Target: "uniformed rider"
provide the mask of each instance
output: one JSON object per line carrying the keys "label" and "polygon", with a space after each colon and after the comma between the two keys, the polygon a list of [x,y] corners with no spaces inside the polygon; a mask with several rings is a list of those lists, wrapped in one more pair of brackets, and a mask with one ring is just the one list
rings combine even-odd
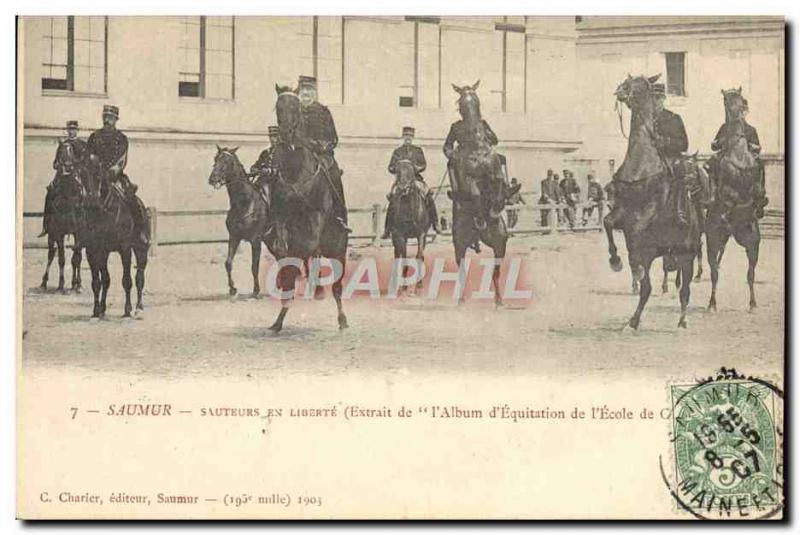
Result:
{"label": "uniformed rider", "polygon": [[300,76],[298,83],[298,94],[301,104],[301,111],[303,118],[302,129],[299,133],[301,141],[317,156],[333,188],[334,204],[334,212],[337,220],[347,232],[352,231],[346,226],[348,217],[342,182],[342,172],[337,163],[334,156],[334,150],[338,144],[338,136],[333,118],[328,108],[318,102],[317,81],[315,77],[309,76]]}
{"label": "uniformed rider", "polygon": [[[402,145],[393,151],[388,167],[389,173],[395,178],[397,173],[396,164],[402,160],[408,160],[413,164],[416,174],[416,179],[424,183],[424,178],[422,174],[426,168],[426,162],[423,149],[413,143],[415,132],[413,127],[407,126],[402,128]],[[436,233],[440,232],[438,217],[432,191],[424,185],[424,190],[430,219]],[[397,181],[395,180],[388,195],[389,203],[385,219],[384,232],[381,239],[389,239],[391,230],[390,223],[394,209],[394,197]]]}
{"label": "uniformed rider", "polygon": [[53,163],[53,169],[55,169],[56,173],[52,181],[48,184],[43,213],[43,219],[42,230],[39,237],[46,235],[49,222],[52,212],[53,196],[61,180],[68,177],[75,178],[75,172],[74,165],[81,165],[88,153],[87,142],[78,138],[79,124],[77,120],[68,120],[66,125],[67,138],[62,142],[72,146],[74,162],[71,166],[59,165],[57,153]]}
{"label": "uniformed rider", "polygon": [[137,187],[124,172],[127,163],[128,153],[128,139],[116,126],[119,116],[119,110],[117,106],[111,105],[105,105],[102,113],[103,127],[91,134],[88,140],[88,148],[89,154],[98,158],[103,171],[110,182],[120,184],[128,202],[139,237],[144,242],[150,241],[146,227],[146,218],[145,207],[136,196]]}

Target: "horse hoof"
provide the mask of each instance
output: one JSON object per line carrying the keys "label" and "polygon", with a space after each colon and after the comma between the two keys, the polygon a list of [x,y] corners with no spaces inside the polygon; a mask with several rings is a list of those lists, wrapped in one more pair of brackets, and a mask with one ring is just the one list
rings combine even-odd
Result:
{"label": "horse hoof", "polygon": [[142,309],[135,309],[133,313],[133,318],[137,320],[143,320],[144,318],[144,310]]}
{"label": "horse hoof", "polygon": [[229,295],[232,296],[236,296],[237,294],[237,290],[235,287],[231,287],[229,290]]}
{"label": "horse hoof", "polygon": [[609,259],[609,264],[611,268],[614,272],[619,272],[623,269],[623,265],[621,260],[620,257],[616,256]]}
{"label": "horse hoof", "polygon": [[124,314],[122,317],[123,322],[126,323],[132,323],[134,320],[133,316],[129,313],[128,314]]}
{"label": "horse hoof", "polygon": [[97,323],[100,321],[100,317],[98,316],[93,316],[89,319],[90,323]]}
{"label": "horse hoof", "polygon": [[349,328],[348,322],[346,318],[347,317],[340,317],[338,322],[339,328],[339,330],[343,330]]}
{"label": "horse hoof", "polygon": [[687,323],[685,319],[681,319],[678,323],[678,327],[681,328],[686,329],[687,327]]}
{"label": "horse hoof", "polygon": [[272,325],[268,328],[268,329],[273,332],[276,333],[280,332],[282,329],[282,325],[276,323]]}
{"label": "horse hoof", "polygon": [[709,303],[709,305],[707,307],[707,311],[710,312],[715,312],[717,311],[717,307],[716,303]]}
{"label": "horse hoof", "polygon": [[81,294],[81,288],[79,287],[75,287],[72,289],[73,293],[77,294]]}
{"label": "horse hoof", "polygon": [[754,313],[757,308],[758,308],[756,303],[750,303],[748,308],[748,312],[750,313]]}
{"label": "horse hoof", "polygon": [[502,300],[496,300],[495,303],[495,309],[501,309],[505,307],[505,305]]}
{"label": "horse hoof", "polygon": [[251,295],[251,298],[255,300],[260,300],[261,298],[260,292],[258,292],[254,291]]}

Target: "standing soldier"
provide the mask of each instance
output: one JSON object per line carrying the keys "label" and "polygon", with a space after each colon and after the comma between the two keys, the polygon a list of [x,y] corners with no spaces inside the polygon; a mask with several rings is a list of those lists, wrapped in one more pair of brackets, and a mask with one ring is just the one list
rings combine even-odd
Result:
{"label": "standing soldier", "polygon": [[334,155],[334,150],[338,144],[338,137],[332,115],[327,107],[318,102],[316,77],[300,76],[298,84],[298,93],[301,103],[302,121],[303,129],[300,136],[304,143],[319,159],[321,165],[332,186],[335,206],[334,211],[337,220],[347,232],[352,232],[347,226],[347,211],[343,189],[342,178],[343,173],[336,162]]}
{"label": "standing soldier", "polygon": [[[74,177],[75,168],[60,168],[58,164],[58,155],[53,161],[53,168],[57,171],[52,181],[48,184],[43,215],[43,219],[42,230],[38,237],[46,235],[50,217],[52,214],[52,198],[62,179],[69,177]],[[79,125],[77,120],[68,120],[66,126],[67,138],[62,142],[72,146],[74,159],[77,164],[81,166],[88,153],[87,143],[77,137]]]}
{"label": "standing soldier", "polygon": [[588,183],[587,190],[587,199],[589,204],[583,208],[583,213],[582,222],[583,226],[587,226],[588,220],[597,206],[598,212],[600,212],[600,206],[604,199],[604,192],[602,188],[595,178],[594,173],[590,172],[587,176]]}
{"label": "standing soldier", "polygon": [[146,226],[146,214],[144,205],[136,196],[137,187],[124,172],[127,163],[128,151],[128,138],[115,127],[119,117],[119,110],[117,106],[109,105],[104,105],[102,115],[103,127],[91,134],[88,140],[88,148],[89,154],[97,157],[103,171],[110,182],[119,182],[126,196],[140,240],[146,244],[149,240]]}
{"label": "standing soldier", "polygon": [[[511,195],[510,195],[507,201],[507,205],[512,206],[519,204],[527,204],[519,191],[521,187],[516,177],[512,177],[510,183],[511,187],[516,191]],[[513,229],[517,225],[519,216],[519,208],[512,208],[507,210],[508,216],[508,227]]]}
{"label": "standing soldier", "polygon": [[[541,195],[539,199],[538,204],[542,205],[557,204],[560,198],[558,181],[557,180],[557,175],[554,174],[552,169],[548,169],[546,178],[541,181]],[[546,228],[549,224],[548,221],[550,210],[540,209],[541,221],[541,226]]]}
{"label": "standing soldier", "polygon": [[[415,128],[408,126],[402,128],[402,145],[393,151],[388,167],[389,172],[393,178],[396,176],[396,166],[398,161],[407,160],[413,164],[416,172],[416,179],[424,183],[424,179],[422,175],[426,168],[426,162],[423,150],[422,148],[413,144]],[[433,200],[433,193],[426,185],[425,190],[425,196],[428,207],[429,217],[435,233],[441,233],[435,204]],[[389,204],[385,218],[384,231],[381,239],[389,239],[391,230],[389,226],[394,208],[393,199],[396,182],[394,180],[388,196]]]}
{"label": "standing soldier", "polygon": [[571,171],[567,170],[564,170],[565,175],[560,184],[560,187],[566,207],[564,210],[570,229],[574,229],[575,225],[576,207],[579,200],[580,189]]}

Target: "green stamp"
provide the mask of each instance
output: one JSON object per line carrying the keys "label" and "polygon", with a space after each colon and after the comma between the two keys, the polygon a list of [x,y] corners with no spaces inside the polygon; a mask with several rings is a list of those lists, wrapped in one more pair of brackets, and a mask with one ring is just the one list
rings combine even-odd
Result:
{"label": "green stamp", "polygon": [[783,394],[777,387],[760,379],[738,375],[735,371],[723,368],[718,375],[692,385],[673,385],[670,390],[672,406],[672,432],[675,484],[671,485],[662,471],[665,481],[679,506],[697,517],[718,519],[739,518],[753,519],[775,517],[783,508],[783,437],[782,426]]}

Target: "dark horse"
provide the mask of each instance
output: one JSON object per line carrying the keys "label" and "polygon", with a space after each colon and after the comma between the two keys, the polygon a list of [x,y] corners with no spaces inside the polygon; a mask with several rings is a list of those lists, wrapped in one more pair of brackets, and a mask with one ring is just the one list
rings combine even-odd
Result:
{"label": "dark horse", "polygon": [[[394,208],[392,220],[390,224],[395,259],[407,257],[407,243],[410,238],[417,238],[417,251],[416,258],[419,263],[424,262],[424,252],[426,245],[428,231],[432,224],[426,204],[426,195],[424,184],[416,180],[416,173],[413,163],[408,160],[399,160],[397,164],[397,183],[394,189]],[[421,278],[417,283],[416,288],[419,289],[423,286]],[[403,277],[407,276],[408,266],[404,266]]]}
{"label": "dark horse", "polygon": [[[704,168],[699,162],[696,153],[681,163],[684,167],[684,175],[689,186],[693,190],[692,201],[695,205],[695,213],[698,215],[701,235],[705,232],[705,223],[707,206],[710,200],[708,195],[712,188],[709,177]],[[703,258],[702,235],[696,252],[697,270],[693,281],[700,281],[703,273]],[[663,267],[662,293],[668,293],[668,283],[669,263],[664,259]],[[681,283],[681,272],[677,271],[675,282],[676,288],[680,289]]]}
{"label": "dark horse", "polygon": [[757,307],[754,291],[755,270],[758,260],[761,236],[754,201],[755,189],[763,171],[755,155],[751,153],[745,136],[743,114],[746,104],[739,90],[723,91],[726,110],[727,136],[723,143],[720,159],[716,166],[712,166],[712,180],[717,190],[716,198],[709,208],[706,231],[707,239],[708,260],[711,272],[712,290],[708,306],[708,310],[716,310],[716,290],[719,274],[719,268],[727,241],[732,235],[736,242],[745,248],[748,260],[747,281],[749,288],[749,311]]}
{"label": "dark horse", "polygon": [[136,278],[137,300],[135,314],[139,319],[144,308],[142,299],[149,246],[150,223],[148,218],[145,223],[146,242],[141,239],[134,222],[130,207],[121,188],[108,180],[107,172],[102,168],[99,160],[95,155],[91,155],[88,161],[85,186],[87,191],[87,200],[85,204],[85,223],[80,232],[80,242],[85,248],[91,271],[94,302],[92,319],[99,319],[105,316],[107,293],[111,283],[108,268],[109,256],[111,252],[119,253],[123,266],[122,283],[125,293],[124,317],[131,317],[132,309],[130,295],[132,286],[131,271],[132,254],[136,261]]}
{"label": "dark horse", "polygon": [[294,263],[286,263],[284,259],[295,260],[306,266],[310,281],[315,278],[309,267],[312,260],[323,257],[336,261],[341,269],[332,285],[332,293],[337,305],[338,323],[340,330],[348,327],[341,300],[342,288],[341,280],[346,262],[348,238],[347,230],[335,218],[336,202],[344,202],[338,196],[331,180],[319,159],[308,146],[310,141],[303,138],[304,126],[298,94],[289,88],[276,85],[277,98],[276,111],[281,142],[276,148],[275,160],[279,171],[277,177],[272,183],[272,199],[285,215],[287,251],[276,248],[273,252],[282,267],[278,270],[277,287],[283,294],[279,315],[270,329],[276,332],[281,330],[294,293],[296,279],[300,274],[300,266]]}
{"label": "dark horse", "polygon": [[[501,215],[505,204],[504,183],[496,178],[500,172],[500,160],[486,139],[480,109],[480,102],[476,92],[479,82],[471,86],[459,87],[453,84],[453,88],[459,95],[458,104],[460,113],[469,133],[468,142],[459,145],[453,158],[452,188],[453,214],[452,230],[456,261],[460,268],[469,247],[479,239],[493,250],[496,261],[492,277],[496,306],[503,305],[499,286],[500,264],[505,256],[508,238],[506,225]],[[465,301],[462,293],[459,302]]]}
{"label": "dark horse", "polygon": [[207,182],[216,189],[226,185],[230,203],[230,207],[226,217],[226,225],[229,235],[227,257],[225,263],[229,287],[229,295],[234,296],[237,292],[232,276],[233,261],[239,245],[243,239],[251,244],[251,267],[253,279],[253,298],[260,295],[259,274],[262,241],[264,241],[269,219],[269,206],[255,185],[251,183],[243,166],[236,155],[238,147],[231,149],[218,147],[214,160],[214,166]]}
{"label": "dark horse", "polygon": [[640,280],[639,301],[636,311],[627,324],[634,329],[638,329],[642,312],[651,294],[650,268],[655,257],[664,256],[680,271],[682,284],[680,290],[681,313],[678,326],[686,328],[686,311],[689,301],[694,259],[699,245],[700,235],[699,218],[693,201],[686,204],[688,226],[680,226],[674,210],[661,205],[673,181],[671,164],[659,152],[655,144],[655,121],[654,104],[651,87],[658,77],[629,77],[615,91],[616,98],[632,110],[629,141],[625,159],[615,176],[617,203],[603,221],[609,245],[610,265],[618,272],[622,267],[613,236],[613,229],[621,228],[625,235],[630,263]]}
{"label": "dark horse", "polygon": [[57,249],[59,273],[58,291],[64,292],[64,272],[65,258],[64,241],[66,236],[72,234],[74,241],[73,252],[71,261],[72,269],[71,289],[79,294],[81,287],[80,267],[82,260],[82,247],[77,237],[82,213],[83,191],[82,176],[84,172],[84,162],[77,161],[72,144],[59,141],[55,164],[58,176],[53,185],[51,213],[44,230],[47,234],[48,246],[48,259],[40,288],[46,291],[49,275],[49,270]]}

